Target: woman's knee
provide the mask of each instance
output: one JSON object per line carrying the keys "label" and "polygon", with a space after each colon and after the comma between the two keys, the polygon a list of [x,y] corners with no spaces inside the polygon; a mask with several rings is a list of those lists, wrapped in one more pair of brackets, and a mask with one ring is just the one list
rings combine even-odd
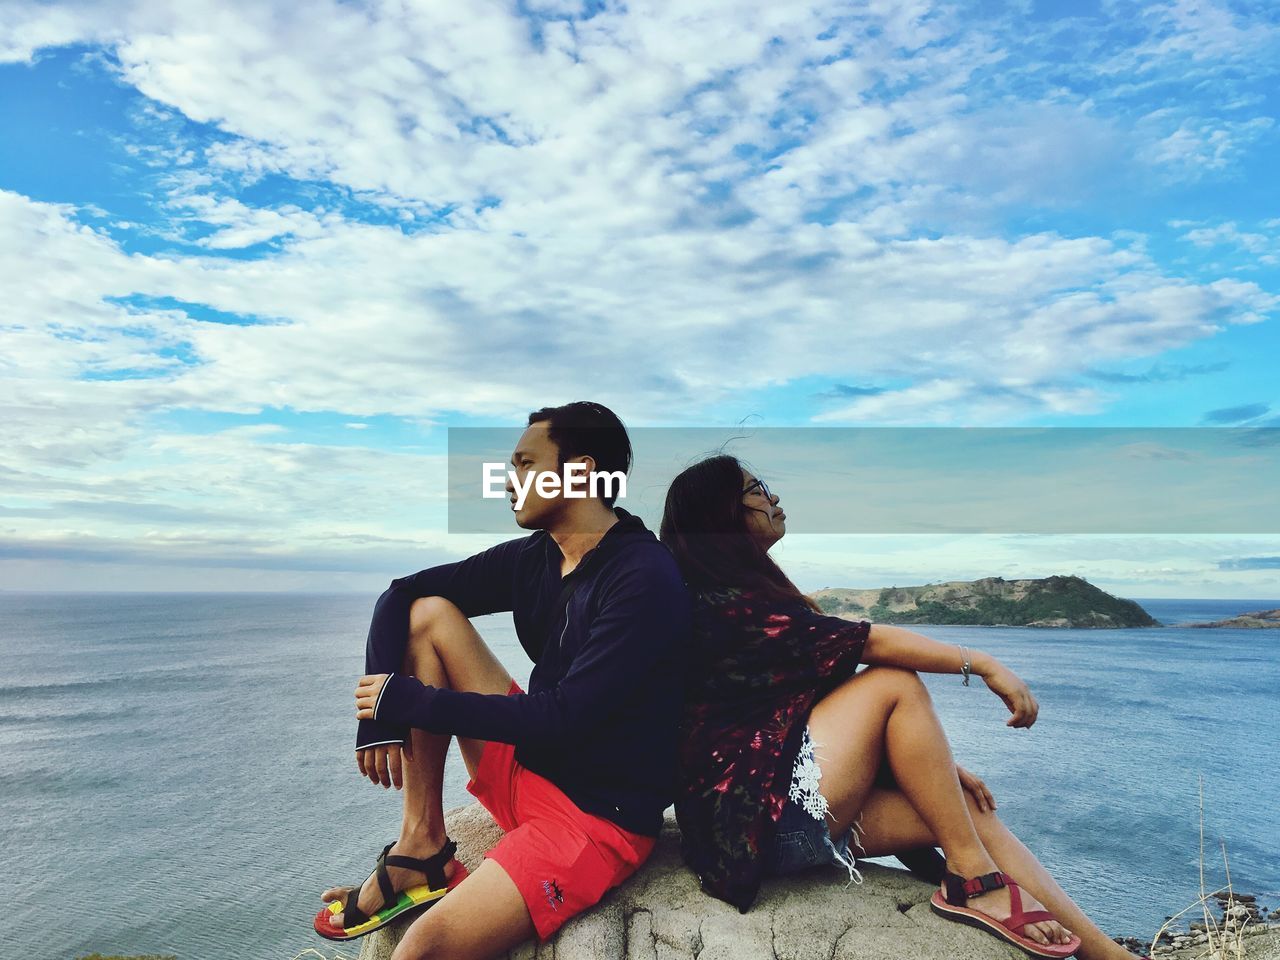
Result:
{"label": "woman's knee", "polygon": [[877,665],[866,668],[859,676],[865,677],[867,683],[876,685],[897,699],[929,699],[927,688],[916,671],[894,666]]}

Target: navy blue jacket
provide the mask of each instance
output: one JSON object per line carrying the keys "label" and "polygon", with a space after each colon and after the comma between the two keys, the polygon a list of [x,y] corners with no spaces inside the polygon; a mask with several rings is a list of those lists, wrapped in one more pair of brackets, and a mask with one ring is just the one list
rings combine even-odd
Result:
{"label": "navy blue jacket", "polygon": [[[366,649],[366,673],[394,673],[383,689],[372,720],[359,720],[357,749],[407,739],[407,726],[464,737],[515,744],[517,761],[556,784],[581,808],[635,833],[657,836],[665,809],[675,797],[678,726],[683,703],[683,678],[691,631],[691,603],[674,558],[637,516],[615,507],[619,519],[565,579],[560,574],[563,555],[546,530],[498,545],[462,561],[434,567],[395,581],[376,603]],[[401,671],[407,645],[409,610],[414,600],[428,596],[448,598],[468,617],[511,610],[520,642],[535,664],[527,693],[510,695],[463,692],[426,686]],[[553,616],[563,583],[578,581],[561,616]]]}

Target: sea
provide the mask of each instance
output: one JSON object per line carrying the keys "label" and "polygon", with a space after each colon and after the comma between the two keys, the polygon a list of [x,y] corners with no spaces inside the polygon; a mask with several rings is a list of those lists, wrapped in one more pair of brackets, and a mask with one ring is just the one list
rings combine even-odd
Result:
{"label": "sea", "polygon": [[[0,899],[6,914],[0,958],[51,960],[101,954],[161,954],[196,960],[355,956],[354,945],[330,945],[310,930],[321,889],[363,881],[378,850],[397,834],[401,795],[361,779],[354,764],[354,696],[373,597],[352,595],[214,594],[0,594]],[[1183,624],[1280,606],[1280,600],[1138,600],[1163,626],[1125,631],[937,626],[915,628],[928,636],[990,651],[1026,679],[1040,703],[1039,719],[1028,731],[1007,728],[1005,706],[976,679],[966,688],[957,675],[925,676],[958,762],[986,779],[1005,821],[1107,933],[1151,938],[1165,917],[1197,900],[1202,861],[1207,885],[1256,894],[1267,908],[1280,907],[1280,631],[1186,628]],[[476,626],[518,681],[527,683],[529,669],[508,614],[477,618]],[[454,749],[446,770],[445,808],[469,802],[462,761]]]}

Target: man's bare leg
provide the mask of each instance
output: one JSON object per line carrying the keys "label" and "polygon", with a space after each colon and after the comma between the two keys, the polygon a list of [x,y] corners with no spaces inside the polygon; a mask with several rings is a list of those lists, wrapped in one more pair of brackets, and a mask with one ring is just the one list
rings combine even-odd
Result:
{"label": "man's bare leg", "polygon": [[[507,694],[513,680],[468,620],[454,604],[438,596],[418,600],[411,606],[409,642],[402,670],[429,685],[473,692]],[[390,853],[424,859],[439,851],[445,843],[442,796],[444,766],[451,737],[412,729],[410,751],[403,759],[403,813],[400,835]],[[356,904],[368,914],[384,905],[375,877],[370,875],[361,888]],[[397,867],[387,867],[391,882],[398,891],[426,881],[420,872]],[[459,737],[459,743],[468,771],[473,775],[485,742]],[[340,899],[344,888],[330,888],[321,894],[324,902]],[[332,922],[341,926],[342,914],[337,914]],[[453,866],[446,868],[446,876],[452,876]],[[433,912],[444,906],[443,901],[428,912]],[[451,899],[462,889],[462,884],[450,895]]]}
{"label": "man's bare leg", "polygon": [[516,886],[504,869],[496,861],[487,860],[448,895],[414,921],[392,955],[392,960],[433,960],[438,957],[453,960],[489,960],[535,935],[535,928],[527,907]]}

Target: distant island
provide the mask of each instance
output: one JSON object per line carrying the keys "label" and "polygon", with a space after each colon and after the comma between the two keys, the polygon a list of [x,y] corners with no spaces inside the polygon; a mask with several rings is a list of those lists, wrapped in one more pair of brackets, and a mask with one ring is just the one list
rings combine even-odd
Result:
{"label": "distant island", "polygon": [[1134,601],[1116,597],[1075,576],[1052,576],[1048,578],[1008,580],[997,577],[914,586],[873,589],[825,588],[810,594],[824,612],[844,618],[894,624],[981,625],[1078,628],[1122,628],[1159,626],[1158,622]]}
{"label": "distant island", "polygon": [[1202,628],[1233,628],[1256,629],[1280,628],[1280,608],[1276,609],[1244,613],[1228,619],[1210,622],[1184,624],[1184,626]]}

